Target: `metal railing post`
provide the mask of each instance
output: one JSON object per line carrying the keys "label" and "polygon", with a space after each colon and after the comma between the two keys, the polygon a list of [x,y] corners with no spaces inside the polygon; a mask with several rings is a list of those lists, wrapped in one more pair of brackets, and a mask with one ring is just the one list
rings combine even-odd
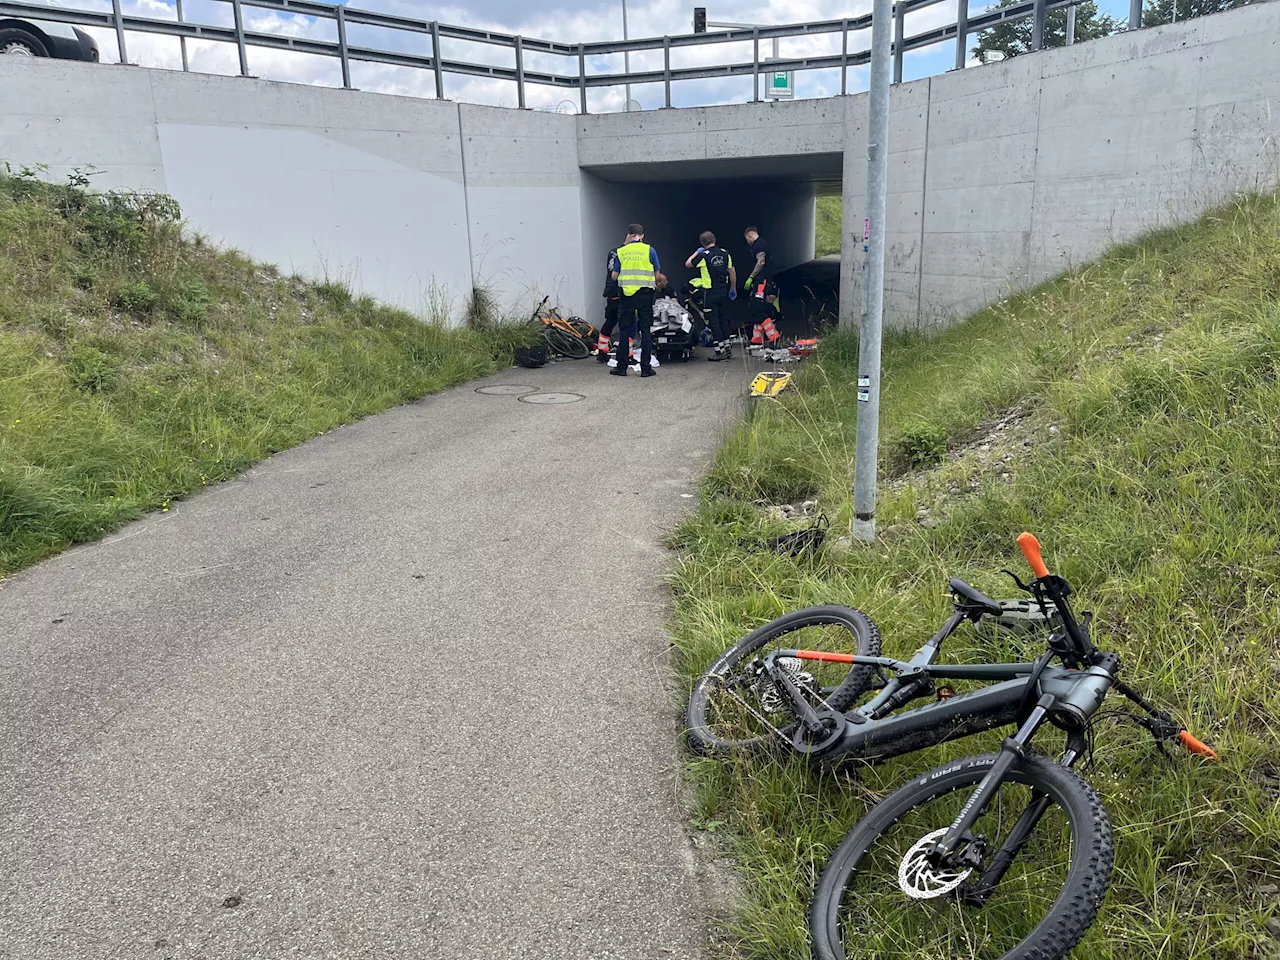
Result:
{"label": "metal railing post", "polygon": [[516,101],[521,110],[525,110],[525,42],[524,37],[516,37]]}
{"label": "metal railing post", "polygon": [[758,27],[753,27],[753,102],[759,102],[759,82],[760,72],[759,49],[759,32]]}
{"label": "metal railing post", "polygon": [[1142,0],[1130,0],[1129,24],[1128,29],[1133,30],[1140,29],[1142,24],[1142,9],[1143,5]]}
{"label": "metal railing post", "polygon": [[587,115],[587,92],[585,68],[585,43],[579,43],[578,48],[579,70],[579,80],[581,103],[581,114]]}
{"label": "metal railing post", "polygon": [[343,88],[351,89],[350,64],[348,54],[345,14],[345,8],[341,5],[337,5],[335,10]]}
{"label": "metal railing post", "polygon": [[842,42],[841,65],[841,96],[847,95],[848,42],[848,18],[842,19]]}
{"label": "metal railing post", "polygon": [[1046,11],[1045,0],[1034,0],[1033,12],[1032,51],[1038,51],[1044,48],[1045,17]]}
{"label": "metal railing post", "polygon": [[905,3],[899,2],[894,5],[894,16],[895,20],[893,50],[893,83],[898,84],[902,83],[903,73]]}
{"label": "metal railing post", "polygon": [[1076,14],[1077,8],[1074,2],[1068,9],[1066,31],[1066,45],[1070,46],[1074,44],[1075,40]]}
{"label": "metal railing post", "polygon": [[119,56],[121,65],[128,63],[122,18],[121,4],[119,0],[112,0],[113,14],[113,21],[116,32]]}
{"label": "metal railing post", "polygon": [[432,58],[435,77],[436,99],[445,100],[444,94],[442,60],[440,45],[439,23],[433,20],[430,24],[430,33],[432,40]]}
{"label": "metal railing post", "polygon": [[968,10],[969,0],[957,0],[957,13],[956,54],[955,70],[965,69],[967,58]]}
{"label": "metal railing post", "polygon": [[240,76],[245,77],[249,76],[246,47],[244,33],[241,0],[232,0],[234,22],[240,65]]}
{"label": "metal railing post", "polygon": [[515,42],[516,74],[518,101],[518,108],[522,110],[526,109],[523,60],[523,42],[522,37],[516,35]]}
{"label": "metal railing post", "polygon": [[[189,72],[188,54],[185,37],[179,37],[182,63],[184,72]],[[183,0],[176,0],[176,9],[177,19],[179,23],[184,23],[183,4]]]}
{"label": "metal railing post", "polygon": [[665,104],[666,108],[672,108],[671,93],[670,43],[670,36],[664,37],[664,74],[665,96]]}

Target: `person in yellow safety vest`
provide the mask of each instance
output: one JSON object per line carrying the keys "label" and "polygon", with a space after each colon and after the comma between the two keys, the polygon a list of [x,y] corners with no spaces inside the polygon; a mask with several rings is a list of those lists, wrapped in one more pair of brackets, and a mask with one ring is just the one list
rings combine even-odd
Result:
{"label": "person in yellow safety vest", "polygon": [[752,345],[762,344],[767,340],[770,344],[780,338],[774,322],[777,298],[777,287],[773,280],[774,266],[771,261],[773,256],[769,245],[760,235],[757,227],[751,225],[744,231],[744,236],[754,258],[755,263],[744,285],[749,297],[750,315],[753,324]]}
{"label": "person in yellow safety vest", "polygon": [[665,282],[656,251],[644,241],[644,227],[633,222],[628,228],[627,242],[617,250],[618,268],[611,273],[612,278],[618,283],[621,293],[617,334],[616,367],[608,372],[612,375],[627,376],[627,345],[630,337],[639,337],[641,345],[641,377],[656,376],[651,364],[653,344],[652,333],[654,292],[660,281]]}
{"label": "person in yellow safety vest", "polygon": [[705,231],[699,237],[700,247],[686,261],[686,268],[699,267],[699,276],[690,281],[691,286],[698,290],[707,324],[711,331],[715,346],[713,355],[708,359],[717,361],[731,359],[732,354],[729,345],[730,327],[726,314],[729,301],[736,299],[737,289],[737,276],[732,257],[724,248],[717,246],[716,236],[710,231]]}

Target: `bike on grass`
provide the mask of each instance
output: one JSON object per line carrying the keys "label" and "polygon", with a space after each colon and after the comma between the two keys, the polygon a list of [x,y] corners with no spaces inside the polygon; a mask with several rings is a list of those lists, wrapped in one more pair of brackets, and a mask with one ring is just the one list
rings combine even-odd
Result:
{"label": "bike on grass", "polygon": [[[1212,760],[1215,753],[1119,679],[1120,658],[1093,645],[1088,611],[1077,618],[1069,602],[1070,585],[1045,567],[1036,538],[1025,532],[1017,541],[1036,576],[1029,585],[1005,570],[1036,601],[1046,636],[1046,650],[1031,663],[938,664],[942,644],[963,624],[1001,617],[1007,609],[958,578],[950,578],[954,613],[907,662],[880,656],[880,632],[862,611],[827,605],[793,612],[758,628],[721,656],[694,686],[686,713],[691,747],[703,754],[720,755],[779,747],[824,763],[856,758],[872,763],[1006,725],[1018,727],[994,753],[958,759],[921,774],[871,808],[832,854],[817,884],[809,918],[816,960],[940,960],[954,958],[1061,960],[1075,947],[1095,918],[1110,882],[1114,848],[1109,818],[1095,790],[1072,767],[1089,751],[1092,720],[1113,688],[1141,708],[1145,715],[1125,713],[1162,743],[1174,741]],[[1066,732],[1066,750],[1058,761],[1031,751],[1031,742],[1046,723]],[[960,694],[936,681],[983,681],[991,685]],[[807,650],[796,647],[794,635],[804,630]],[[923,697],[935,702],[900,710]]]}

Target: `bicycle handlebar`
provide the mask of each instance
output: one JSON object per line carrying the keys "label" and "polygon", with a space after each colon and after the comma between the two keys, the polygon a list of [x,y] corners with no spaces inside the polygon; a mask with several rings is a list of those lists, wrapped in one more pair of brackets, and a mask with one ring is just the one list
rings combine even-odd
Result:
{"label": "bicycle handlebar", "polygon": [[1016,542],[1021,549],[1030,567],[1037,578],[1043,578],[1049,576],[1049,572],[1042,558],[1040,544],[1036,537],[1028,532],[1023,532],[1017,538]]}

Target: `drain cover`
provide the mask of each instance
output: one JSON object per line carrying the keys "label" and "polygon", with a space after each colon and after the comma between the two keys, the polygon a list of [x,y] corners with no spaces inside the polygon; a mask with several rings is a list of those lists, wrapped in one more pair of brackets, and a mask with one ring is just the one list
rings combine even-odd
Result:
{"label": "drain cover", "polygon": [[533,404],[562,404],[575,402],[584,399],[584,395],[573,393],[534,393],[517,398],[522,402]]}
{"label": "drain cover", "polygon": [[538,388],[533,386],[513,384],[497,384],[478,388],[475,392],[488,395],[521,395],[535,392]]}

